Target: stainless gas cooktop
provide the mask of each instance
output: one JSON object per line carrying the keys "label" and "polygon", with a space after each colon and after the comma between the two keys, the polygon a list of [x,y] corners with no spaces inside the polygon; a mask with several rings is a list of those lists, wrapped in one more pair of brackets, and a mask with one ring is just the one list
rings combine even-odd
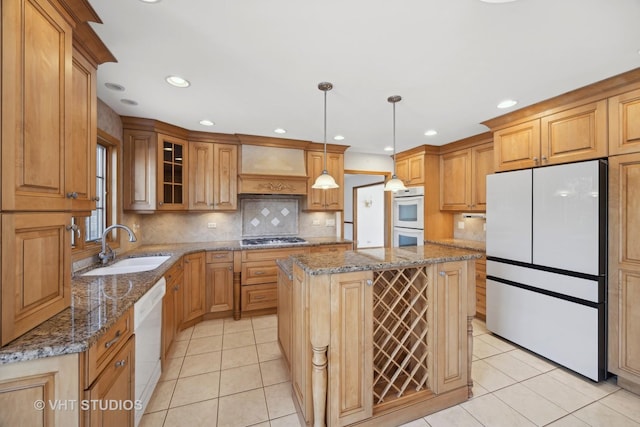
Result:
{"label": "stainless gas cooktop", "polygon": [[263,238],[250,238],[241,240],[241,246],[270,246],[290,244],[301,244],[308,243],[304,239],[297,237],[267,237]]}

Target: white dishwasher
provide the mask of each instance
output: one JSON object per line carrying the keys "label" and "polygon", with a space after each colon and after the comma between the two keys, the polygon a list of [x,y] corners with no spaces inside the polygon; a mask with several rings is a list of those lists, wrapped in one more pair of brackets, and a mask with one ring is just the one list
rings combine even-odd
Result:
{"label": "white dishwasher", "polygon": [[134,304],[135,361],[135,399],[143,404],[136,406],[135,418],[135,427],[139,423],[161,374],[161,339],[162,317],[162,301],[166,291],[166,281],[163,277]]}

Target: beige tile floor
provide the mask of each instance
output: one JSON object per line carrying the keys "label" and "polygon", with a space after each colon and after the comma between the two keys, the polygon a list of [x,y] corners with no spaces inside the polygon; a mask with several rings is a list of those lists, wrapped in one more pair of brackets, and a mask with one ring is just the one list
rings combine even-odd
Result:
{"label": "beige tile floor", "polygon": [[[241,427],[246,426],[299,426],[291,394],[291,383],[277,343],[277,319],[275,315],[235,321],[231,319],[205,321],[180,333],[171,351],[171,357],[142,420],[142,427],[199,426]],[[490,427],[545,426],[563,427],[594,426],[611,427],[640,426],[640,397],[619,388],[613,379],[595,384],[490,334],[482,321],[474,321],[474,352],[473,363],[474,397],[464,403],[403,425],[409,427],[486,426]]]}

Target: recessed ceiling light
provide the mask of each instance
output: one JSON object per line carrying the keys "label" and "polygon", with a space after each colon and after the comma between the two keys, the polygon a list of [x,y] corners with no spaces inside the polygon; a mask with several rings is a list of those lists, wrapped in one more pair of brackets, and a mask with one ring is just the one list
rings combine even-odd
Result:
{"label": "recessed ceiling light", "polygon": [[116,91],[123,91],[125,90],[124,86],[114,83],[112,83],[108,82],[104,84],[106,88]]}
{"label": "recessed ceiling light", "polygon": [[497,105],[497,108],[503,109],[511,107],[517,104],[517,101],[511,99],[507,99],[502,101]]}
{"label": "recessed ceiling light", "polygon": [[139,103],[135,101],[130,99],[121,99],[120,102],[122,102],[124,104],[132,106],[137,106],[138,104]]}
{"label": "recessed ceiling light", "polygon": [[393,151],[393,147],[391,146],[386,146],[384,149],[384,151]]}
{"label": "recessed ceiling light", "polygon": [[425,131],[424,135],[427,136],[434,136],[438,134],[438,132],[437,131],[433,129],[428,129],[430,130]]}
{"label": "recessed ceiling light", "polygon": [[181,88],[185,88],[190,86],[190,82],[187,80],[179,76],[172,75],[167,77],[166,76],[166,80],[170,85]]}
{"label": "recessed ceiling light", "polygon": [[274,132],[278,134],[282,134],[286,133],[286,130],[282,128],[278,128],[274,129]]}
{"label": "recessed ceiling light", "polygon": [[479,0],[486,3],[507,3],[517,1],[515,0]]}
{"label": "recessed ceiling light", "polygon": [[215,123],[210,120],[205,119],[198,122],[202,125],[207,126],[213,126]]}
{"label": "recessed ceiling light", "polygon": [[332,139],[339,141],[341,141],[345,139],[346,138],[342,135],[337,135]]}
{"label": "recessed ceiling light", "polygon": [[151,4],[160,2],[162,0],[140,0],[141,2]]}

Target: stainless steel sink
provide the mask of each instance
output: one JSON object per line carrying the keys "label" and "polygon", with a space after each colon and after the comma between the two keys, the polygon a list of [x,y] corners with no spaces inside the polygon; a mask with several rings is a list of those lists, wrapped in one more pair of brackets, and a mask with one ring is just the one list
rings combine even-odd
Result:
{"label": "stainless steel sink", "polygon": [[133,273],[154,270],[171,257],[169,256],[140,256],[142,257],[127,258],[108,266],[94,269],[82,274],[82,276],[113,275]]}

